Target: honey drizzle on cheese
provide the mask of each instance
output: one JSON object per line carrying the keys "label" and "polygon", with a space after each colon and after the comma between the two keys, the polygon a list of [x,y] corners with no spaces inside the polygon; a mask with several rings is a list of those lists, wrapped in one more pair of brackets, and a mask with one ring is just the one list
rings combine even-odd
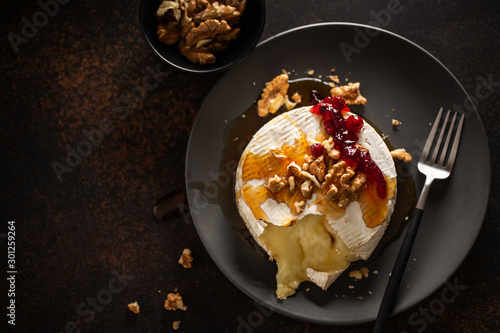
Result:
{"label": "honey drizzle on cheese", "polygon": [[393,199],[395,195],[397,184],[396,177],[390,178],[385,175],[384,176],[387,186],[387,193],[386,197],[382,199],[378,197],[376,190],[376,185],[372,183],[368,183],[368,184],[364,191],[360,193],[358,199],[363,215],[363,219],[367,227],[372,228],[376,227],[384,222],[389,212],[389,208],[388,201]]}
{"label": "honey drizzle on cheese", "polygon": [[[300,166],[305,162],[305,154],[311,155],[310,147],[307,141],[305,134],[300,131],[300,135],[292,145],[286,144],[281,147],[279,154],[287,157],[276,158],[269,152],[258,154],[250,152],[245,156],[242,165],[242,181],[247,182],[253,179],[262,179],[266,180],[276,175],[283,178],[287,178],[291,175],[287,168],[290,163],[294,162]],[[254,186],[244,183],[241,191],[243,199],[251,210],[255,218],[270,222],[268,216],[260,206],[268,199],[273,199],[279,203],[285,203],[290,209],[293,216],[298,215],[295,204],[301,201],[307,201],[298,188],[292,193],[287,186],[275,194],[270,192],[265,185]],[[359,195],[358,199],[363,215],[363,219],[367,227],[373,228],[384,222],[389,210],[388,201],[394,198],[397,183],[396,178],[385,177],[387,188],[387,196],[381,200],[377,195],[375,184],[369,183],[363,192]],[[314,188],[317,199],[314,203],[318,205],[318,210],[330,220],[337,220],[345,214],[346,207],[339,207],[335,201],[329,201],[325,200],[319,188]],[[320,142],[326,138],[326,133],[321,130],[316,139]]]}
{"label": "honey drizzle on cheese", "polygon": [[247,181],[253,179],[260,179],[273,177],[275,175],[282,177],[290,175],[287,169],[288,165],[292,162],[297,163],[300,167],[305,161],[305,154],[311,154],[305,135],[301,133],[300,137],[296,138],[296,143],[292,145],[285,144],[280,148],[281,150],[280,154],[286,156],[286,158],[276,158],[269,152],[257,154],[250,152],[246,155],[242,167],[242,180]]}

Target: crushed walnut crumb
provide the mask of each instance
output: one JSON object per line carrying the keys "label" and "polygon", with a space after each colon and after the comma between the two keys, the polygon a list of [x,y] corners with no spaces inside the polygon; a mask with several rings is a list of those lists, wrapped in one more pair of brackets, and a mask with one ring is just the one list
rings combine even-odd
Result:
{"label": "crushed walnut crumb", "polygon": [[178,262],[180,264],[185,268],[187,269],[192,268],[193,264],[193,258],[192,253],[190,249],[186,248],[187,249],[184,249]]}
{"label": "crushed walnut crumb", "polygon": [[174,330],[178,330],[180,326],[181,321],[175,321],[172,323],[172,327]]}
{"label": "crushed walnut crumb", "polygon": [[135,314],[139,314],[140,310],[140,308],[137,302],[133,302],[135,303],[130,303],[128,304],[128,308]]}
{"label": "crushed walnut crumb", "polygon": [[392,125],[397,127],[398,126],[402,124],[399,120],[395,119],[392,119]]}
{"label": "crushed walnut crumb", "polygon": [[302,97],[298,92],[295,92],[291,97],[294,102],[297,103],[301,103]]}
{"label": "crushed walnut crumb", "polygon": [[363,277],[366,278],[369,276],[369,272],[368,268],[364,267],[363,267],[358,270],[354,270],[350,272],[349,271],[349,276],[354,278],[358,280],[361,280]]}
{"label": "crushed walnut crumb", "polygon": [[188,307],[183,304],[183,301],[182,296],[178,293],[168,293],[166,301],[165,299],[164,307],[165,309],[170,311],[181,310],[185,311]]}
{"label": "crushed walnut crumb", "polygon": [[340,82],[338,75],[329,75],[329,79],[334,82],[334,83],[339,84]]}
{"label": "crushed walnut crumb", "polygon": [[349,276],[358,280],[361,280],[363,276],[361,272],[359,271],[361,270],[354,270],[349,272]]}

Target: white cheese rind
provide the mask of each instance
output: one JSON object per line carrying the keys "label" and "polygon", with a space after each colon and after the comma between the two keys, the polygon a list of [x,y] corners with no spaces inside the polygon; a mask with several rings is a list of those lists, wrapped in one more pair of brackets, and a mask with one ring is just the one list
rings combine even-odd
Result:
{"label": "white cheese rind", "polygon": [[[301,136],[305,135],[307,140],[313,142],[323,130],[321,117],[310,112],[310,107],[303,107],[283,114],[273,119],[257,131],[243,153],[236,174],[237,207],[246,225],[259,245],[272,257],[272,255],[261,242],[259,237],[264,231],[268,222],[279,226],[286,217],[294,218],[299,220],[310,214],[317,215],[323,215],[315,203],[316,199],[315,195],[307,200],[304,210],[299,216],[293,216],[288,206],[279,203],[270,198],[263,203],[260,208],[268,215],[269,221],[260,220],[255,218],[245,201],[238,195],[244,184],[242,177],[242,163],[248,153],[258,154],[267,153],[271,149],[280,148],[286,145],[293,145]],[[361,209],[358,202],[351,203],[347,208],[344,216],[337,220],[327,220],[328,224],[342,240],[353,255],[361,259],[367,259],[373,251],[387,228],[395,203],[395,197],[388,202],[389,212],[385,221],[379,226],[372,228],[367,227],[363,221]],[[364,121],[364,125],[358,136],[360,144],[367,148],[372,159],[386,177],[393,178],[397,175],[393,161],[389,151],[383,140],[371,126]],[[328,288],[345,269],[327,273],[308,268],[307,273],[308,279],[323,289]],[[246,185],[255,186],[263,185],[264,179],[247,181]]]}

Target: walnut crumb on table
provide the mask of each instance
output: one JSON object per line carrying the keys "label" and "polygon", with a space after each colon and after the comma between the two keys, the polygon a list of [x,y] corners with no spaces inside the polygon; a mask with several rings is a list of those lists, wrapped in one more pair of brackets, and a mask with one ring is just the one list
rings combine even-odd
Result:
{"label": "walnut crumb on table", "polygon": [[184,249],[180,258],[178,262],[185,268],[189,269],[190,268],[193,266],[193,260],[192,253],[190,249],[186,248],[187,249]]}
{"label": "walnut crumb on table", "polygon": [[165,299],[164,307],[165,309],[170,311],[181,310],[185,311],[188,307],[184,305],[182,297],[179,293],[168,293],[166,301]]}
{"label": "walnut crumb on table", "polygon": [[172,328],[175,330],[179,329],[179,328],[181,321],[174,321],[172,324]]}
{"label": "walnut crumb on table", "polygon": [[135,303],[130,303],[128,304],[128,308],[135,314],[139,314],[140,310],[140,308],[137,302],[133,302]]}

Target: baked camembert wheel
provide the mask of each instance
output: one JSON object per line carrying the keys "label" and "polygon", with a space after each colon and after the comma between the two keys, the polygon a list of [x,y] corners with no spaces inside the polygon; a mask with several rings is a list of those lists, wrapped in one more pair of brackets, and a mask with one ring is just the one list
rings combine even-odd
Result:
{"label": "baked camembert wheel", "polygon": [[396,169],[389,150],[377,132],[360,117],[350,112],[341,98],[328,97],[311,107],[304,107],[285,112],[265,124],[252,138],[242,155],[237,168],[235,190],[237,207],[242,218],[255,240],[278,265],[276,296],[281,300],[293,294],[302,281],[310,281],[326,290],[352,262],[369,258],[387,228],[396,201]]}

